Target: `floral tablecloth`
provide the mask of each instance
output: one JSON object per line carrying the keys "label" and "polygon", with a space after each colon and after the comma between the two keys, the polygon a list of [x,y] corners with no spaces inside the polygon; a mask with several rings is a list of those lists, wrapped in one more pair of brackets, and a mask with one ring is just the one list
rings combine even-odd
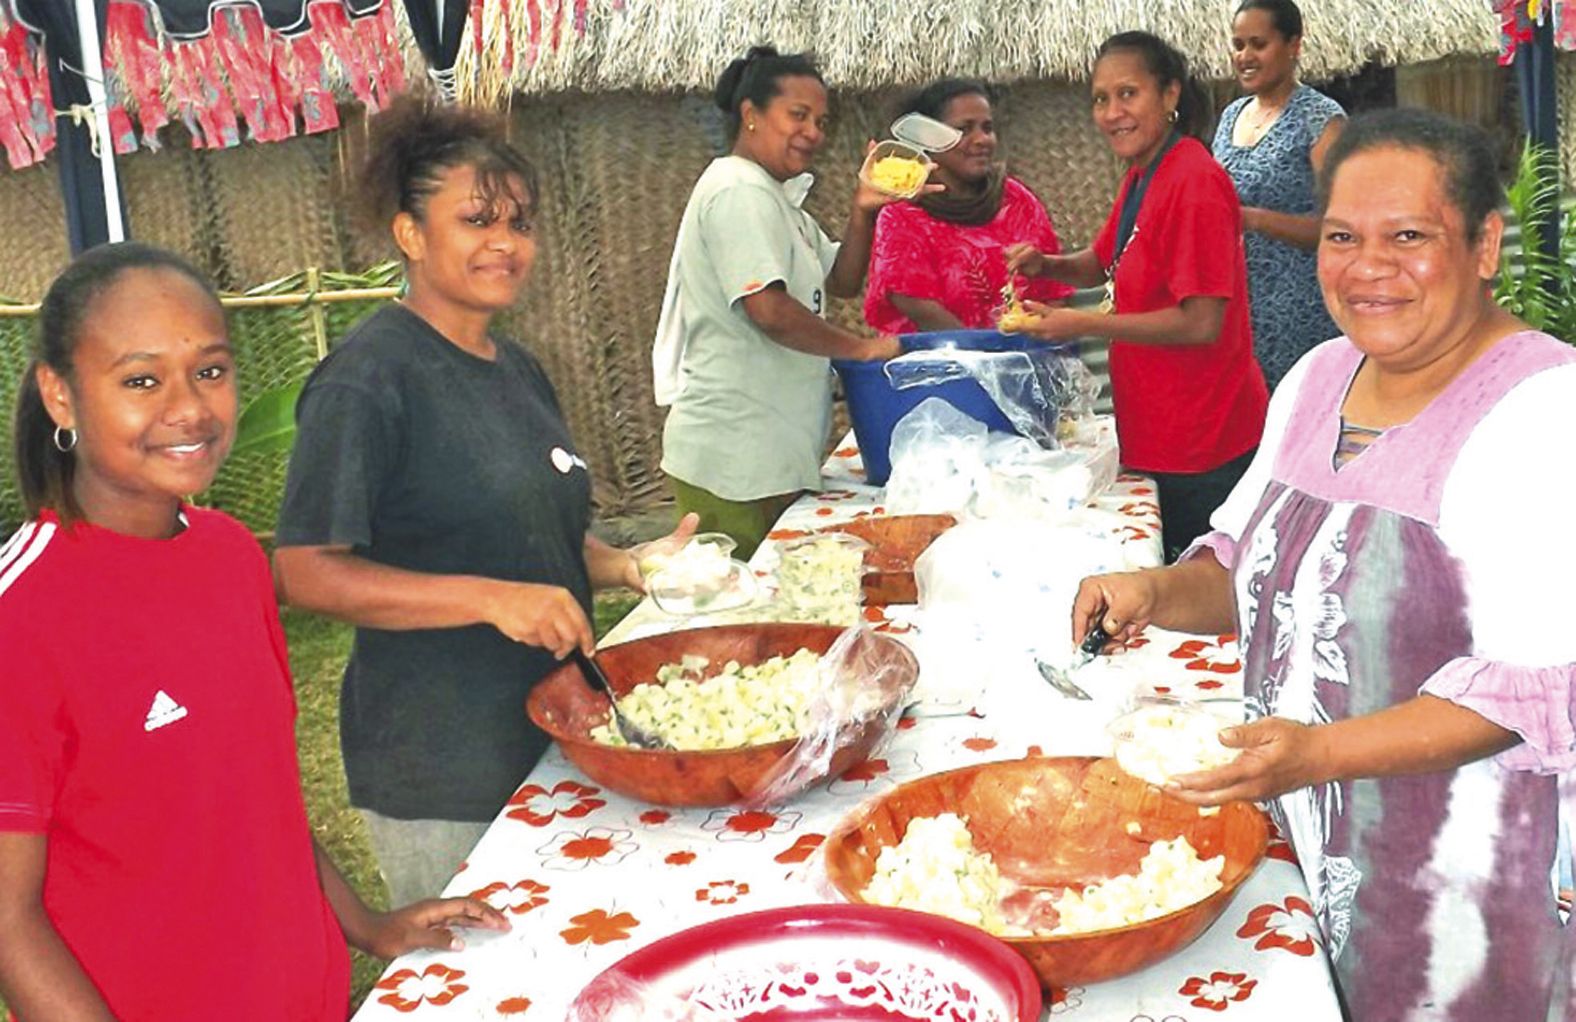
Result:
{"label": "floral tablecloth", "polygon": [[[832,899],[815,850],[843,815],[882,790],[928,773],[995,759],[1109,753],[1103,724],[1115,710],[1110,701],[1073,702],[1054,694],[1027,662],[1021,671],[997,672],[972,706],[934,706],[903,719],[891,744],[871,759],[775,811],[663,808],[637,803],[587,782],[553,749],[519,788],[445,891],[484,898],[512,919],[510,934],[474,933],[463,951],[412,953],[390,964],[355,1021],[513,1019],[558,1021],[584,984],[626,954],[664,935],[733,913]],[[1323,947],[1300,872],[1286,842],[1274,834],[1269,855],[1210,931],[1183,952],[1142,972],[1107,983],[1050,991],[1046,1016],[1094,1022],[1195,1022],[1213,1018],[1320,1022],[1339,1018]],[[1158,691],[1215,698],[1241,695],[1240,665],[1232,636],[1190,636],[1151,629],[1138,648],[1088,667],[1078,680],[1091,690]],[[856,449],[839,448],[827,465],[828,491],[801,499],[779,522],[780,535],[882,512],[880,490],[863,485]],[[1095,505],[1111,512],[1111,533],[1136,565],[1159,561],[1158,510],[1149,480],[1125,475]],[[608,644],[661,630],[707,623],[666,618],[647,601],[606,638]],[[873,627],[903,636],[914,634],[912,607],[866,614]],[[768,541],[751,564],[759,568],[777,557]]]}

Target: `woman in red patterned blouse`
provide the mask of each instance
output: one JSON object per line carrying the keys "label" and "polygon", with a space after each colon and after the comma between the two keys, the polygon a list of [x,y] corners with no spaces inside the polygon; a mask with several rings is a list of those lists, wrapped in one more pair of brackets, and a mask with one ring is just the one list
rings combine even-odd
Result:
{"label": "woman in red patterned blouse", "polygon": [[[944,185],[946,190],[911,202],[885,206],[877,220],[865,305],[866,322],[884,333],[993,327],[1008,277],[1004,248],[1025,241],[1043,252],[1060,252],[1059,242],[1043,204],[1024,184],[1006,174],[1004,165],[996,161],[997,139],[990,101],[983,82],[942,78],[906,101],[902,112],[918,112],[961,130],[962,138],[953,149],[932,155],[936,165],[930,180]],[[1072,288],[1049,279],[1020,280],[1023,297],[1043,302],[1064,298]]]}

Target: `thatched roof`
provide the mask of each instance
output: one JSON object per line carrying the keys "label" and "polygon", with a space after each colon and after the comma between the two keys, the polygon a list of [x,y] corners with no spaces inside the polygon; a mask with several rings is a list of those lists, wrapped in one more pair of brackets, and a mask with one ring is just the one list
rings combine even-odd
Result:
{"label": "thatched roof", "polygon": [[[997,80],[1086,78],[1097,44],[1114,32],[1133,28],[1152,30],[1181,48],[1199,72],[1212,77],[1229,77],[1228,40],[1231,0],[627,0],[623,3],[591,0],[583,35],[564,24],[555,49],[545,24],[534,36],[520,4],[487,4],[481,56],[468,46],[462,51],[456,81],[461,96],[492,103],[512,89],[529,93],[614,90],[659,91],[709,88],[719,71],[750,44],[770,41],[783,50],[813,49],[833,86],[865,89],[917,83],[947,72]],[[1452,55],[1494,53],[1499,46],[1498,19],[1486,0],[1301,0],[1306,22],[1303,67],[1305,76],[1316,80],[1353,71],[1372,59],[1391,65],[1417,63]],[[540,0],[544,15],[570,5],[571,0]]]}

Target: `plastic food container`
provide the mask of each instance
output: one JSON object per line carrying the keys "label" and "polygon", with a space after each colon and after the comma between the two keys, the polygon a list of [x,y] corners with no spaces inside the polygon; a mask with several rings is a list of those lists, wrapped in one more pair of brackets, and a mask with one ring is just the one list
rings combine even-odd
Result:
{"label": "plastic food container", "polygon": [[676,616],[687,616],[720,612],[746,605],[755,599],[757,591],[753,574],[745,563],[724,556],[719,560],[702,562],[698,565],[675,561],[647,576],[647,591],[661,611]]}
{"label": "plastic food container", "polygon": [[961,133],[941,122],[917,113],[910,113],[901,117],[891,125],[892,139],[880,142],[868,155],[859,173],[860,180],[869,186],[890,195],[906,199],[916,196],[925,183],[933,165],[927,154],[949,150],[961,140]]}
{"label": "plastic food container", "polygon": [[844,625],[857,624],[863,600],[862,582],[866,569],[864,561],[871,544],[856,536],[845,533],[816,533],[786,542],[781,546],[776,575],[780,611],[787,620]]}
{"label": "plastic food container", "polygon": [[643,577],[649,579],[651,575],[666,567],[676,559],[688,556],[699,558],[709,556],[721,559],[729,558],[738,545],[733,538],[721,532],[696,533],[684,544],[676,545],[669,539],[665,538],[637,545],[628,551],[636,560],[638,569]]}
{"label": "plastic food container", "polygon": [[1156,785],[1163,785],[1175,776],[1219,767],[1235,759],[1240,751],[1223,746],[1218,740],[1218,731],[1241,721],[1240,713],[1234,716],[1218,710],[1202,703],[1166,696],[1147,696],[1137,700],[1133,709],[1107,726],[1114,743],[1114,756],[1119,766],[1128,774]]}

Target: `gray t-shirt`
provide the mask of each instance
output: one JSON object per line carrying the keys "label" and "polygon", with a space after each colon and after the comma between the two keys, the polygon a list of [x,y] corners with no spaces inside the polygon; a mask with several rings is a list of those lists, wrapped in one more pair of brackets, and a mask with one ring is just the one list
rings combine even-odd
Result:
{"label": "gray t-shirt", "polygon": [[[278,546],[345,545],[371,561],[419,572],[468,575],[565,587],[590,614],[590,588],[582,550],[590,513],[590,478],[570,439],[550,383],[539,364],[521,347],[499,339],[495,362],[474,357],[451,343],[407,307],[392,303],[374,312],[313,372],[297,408],[298,428],[276,535]],[[490,625],[397,632],[359,627],[341,691],[341,739],[352,805],[400,819],[491,820],[547,747],[548,737],[527,720],[524,703],[531,686],[557,665],[548,651],[509,640]]]}
{"label": "gray t-shirt", "polygon": [[684,341],[680,373],[680,392],[664,425],[662,470],[728,500],[749,500],[819,486],[831,411],[830,368],[828,359],[797,352],[774,342],[749,319],[740,300],[780,281],[791,296],[818,315],[825,315],[825,282],[839,248],[799,205],[809,187],[803,179],[780,183],[753,161],[729,155],[713,161],[697,183],[684,214],[672,270]]}

